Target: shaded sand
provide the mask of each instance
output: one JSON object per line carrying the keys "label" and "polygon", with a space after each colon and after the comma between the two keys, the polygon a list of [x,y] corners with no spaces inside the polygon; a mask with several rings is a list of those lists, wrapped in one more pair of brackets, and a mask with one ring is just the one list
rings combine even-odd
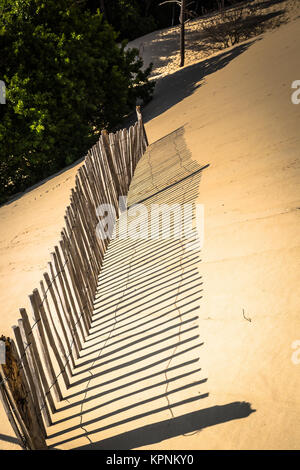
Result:
{"label": "shaded sand", "polygon": [[[236,449],[295,449],[299,447],[300,427],[299,366],[292,363],[292,342],[300,338],[298,281],[299,275],[299,190],[300,106],[291,104],[291,82],[299,78],[300,21],[297,20],[261,38],[239,45],[159,80],[154,98],[144,111],[147,131],[151,145],[139,165],[129,193],[133,201],[206,164],[210,166],[200,175],[159,195],[160,202],[186,202],[186,197],[205,205],[205,242],[202,251],[184,255],[180,244],[167,247],[167,242],[126,244],[122,255],[117,239],[109,246],[101,279],[91,339],[86,345],[72,381],[75,385],[67,392],[68,402],[62,402],[55,419],[58,423],[49,430],[49,444],[62,448]],[[0,210],[1,226],[1,292],[2,305],[1,331],[9,334],[9,327],[18,317],[17,308],[24,305],[27,295],[38,282],[48,259],[49,251],[58,238],[75,171],[74,167]],[[0,408],[1,431],[0,444],[2,448],[16,448],[6,418]],[[106,336],[102,337],[105,320],[107,327]]]}

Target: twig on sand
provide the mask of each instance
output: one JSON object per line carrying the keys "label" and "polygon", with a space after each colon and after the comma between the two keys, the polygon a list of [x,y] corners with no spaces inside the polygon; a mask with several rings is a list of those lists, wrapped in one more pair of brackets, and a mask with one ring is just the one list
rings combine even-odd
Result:
{"label": "twig on sand", "polygon": [[250,322],[252,321],[251,318],[246,317],[245,315],[244,308],[243,310],[243,316],[245,319],[246,320]]}

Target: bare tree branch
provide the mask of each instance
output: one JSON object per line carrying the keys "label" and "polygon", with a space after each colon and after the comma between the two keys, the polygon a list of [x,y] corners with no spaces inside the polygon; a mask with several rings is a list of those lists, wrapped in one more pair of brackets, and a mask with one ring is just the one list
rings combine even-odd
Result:
{"label": "bare tree branch", "polygon": [[174,3],[179,5],[180,7],[181,5],[181,1],[179,0],[165,0],[165,1],[159,4],[159,6],[169,3]]}

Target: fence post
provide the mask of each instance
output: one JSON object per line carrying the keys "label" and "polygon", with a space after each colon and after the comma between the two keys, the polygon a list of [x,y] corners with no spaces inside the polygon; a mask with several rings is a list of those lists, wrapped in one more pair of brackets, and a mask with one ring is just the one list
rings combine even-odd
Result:
{"label": "fence post", "polygon": [[[91,326],[99,272],[109,240],[105,239],[100,242],[96,234],[98,221],[97,208],[100,203],[112,203],[118,212],[119,196],[127,194],[135,168],[148,145],[148,141],[139,106],[136,106],[137,120],[135,125],[112,134],[103,131],[98,142],[89,152],[84,163],[78,171],[75,188],[72,192],[71,202],[66,211],[64,227],[61,232],[60,251],[56,245],[49,264],[50,274],[44,272],[44,282],[40,282],[42,297],[36,288],[29,297],[33,312],[34,322],[32,327],[25,309],[19,309],[22,317],[13,328],[17,346],[11,338],[0,337],[0,398],[7,416],[20,444],[23,449],[38,450],[47,449],[46,438],[46,427],[52,425],[52,416],[57,410],[53,399],[52,391],[57,401],[61,401],[63,396],[58,379],[61,374],[65,387],[69,388],[73,370],[76,366],[75,359],[80,358],[80,351]],[[56,376],[57,366],[60,372]]]}
{"label": "fence post", "polygon": [[138,120],[138,123],[141,125],[143,136],[146,146],[146,148],[149,144],[147,136],[143,122],[142,115],[140,108],[140,106],[136,106],[136,112]]}
{"label": "fence post", "polygon": [[25,450],[27,449],[27,440],[25,436],[26,431],[21,428],[20,424],[15,417],[13,409],[10,403],[7,391],[5,384],[5,380],[3,378],[0,372],[0,398],[4,408],[6,414],[16,436],[20,446]]}

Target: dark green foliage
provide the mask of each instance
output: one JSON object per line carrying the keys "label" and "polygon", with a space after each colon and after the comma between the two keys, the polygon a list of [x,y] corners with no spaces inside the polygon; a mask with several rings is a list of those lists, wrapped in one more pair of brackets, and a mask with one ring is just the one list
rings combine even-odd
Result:
{"label": "dark green foliage", "polygon": [[[105,12],[107,21],[113,26],[115,30],[120,32],[120,37],[131,40],[155,30],[179,24],[179,19],[180,9],[178,5],[173,3],[168,3],[160,5],[164,0],[87,0],[87,7],[93,12],[98,8]],[[189,13],[187,18],[193,18],[239,2],[241,0],[192,0],[186,2]]]}
{"label": "dark green foliage", "polygon": [[99,12],[90,12],[84,3],[71,0],[0,0],[0,79],[5,81],[7,89],[5,105],[0,105],[0,201],[25,188],[80,158],[97,139],[102,128],[112,129],[133,108],[138,98],[149,100],[154,85],[148,81],[150,70],[141,71],[142,64],[136,50],[125,51],[125,43],[118,45],[116,33]]}
{"label": "dark green foliage", "polygon": [[148,33],[156,29],[157,25],[154,19],[151,15],[146,16],[143,6],[143,2],[132,0],[120,0],[116,1],[107,2],[106,11],[108,21],[112,24],[116,31],[120,31],[121,37],[130,40]]}
{"label": "dark green foliage", "polygon": [[155,30],[158,26],[156,21],[152,15],[148,13],[147,3],[151,4],[152,2],[141,0],[88,0],[87,5],[90,10],[93,11],[100,7],[105,14],[106,19],[114,28],[114,29],[120,33],[120,38],[123,39],[131,40]]}

